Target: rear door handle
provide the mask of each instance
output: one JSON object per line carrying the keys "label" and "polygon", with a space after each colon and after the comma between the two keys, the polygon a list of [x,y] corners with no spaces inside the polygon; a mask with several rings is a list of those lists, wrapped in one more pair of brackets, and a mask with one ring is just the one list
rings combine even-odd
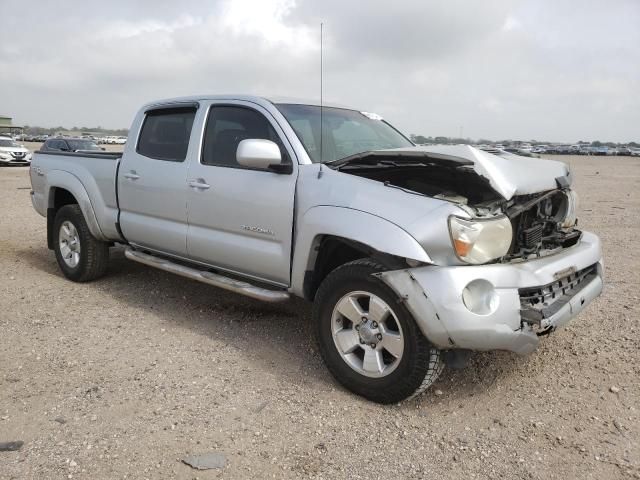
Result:
{"label": "rear door handle", "polygon": [[204,179],[199,179],[195,180],[192,180],[188,181],[188,185],[191,187],[199,189],[203,189],[205,190],[210,188],[210,185],[205,182]]}
{"label": "rear door handle", "polygon": [[124,177],[132,180],[136,180],[140,178],[140,177],[135,171],[131,171],[129,172],[128,172],[123,175]]}

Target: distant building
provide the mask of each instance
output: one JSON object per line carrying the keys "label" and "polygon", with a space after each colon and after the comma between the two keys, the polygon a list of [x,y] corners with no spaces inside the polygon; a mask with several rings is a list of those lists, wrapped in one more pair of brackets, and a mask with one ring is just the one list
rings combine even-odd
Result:
{"label": "distant building", "polygon": [[12,121],[12,117],[9,117],[4,115],[0,115],[0,135],[7,134],[19,134],[23,132],[23,127],[19,126],[13,125]]}

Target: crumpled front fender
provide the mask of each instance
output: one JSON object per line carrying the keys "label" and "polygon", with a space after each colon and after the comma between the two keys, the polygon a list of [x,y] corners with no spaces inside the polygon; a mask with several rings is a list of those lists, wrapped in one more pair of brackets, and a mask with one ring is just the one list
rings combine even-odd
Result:
{"label": "crumpled front fender", "polygon": [[303,215],[297,225],[298,235],[295,242],[295,249],[292,272],[292,292],[298,295],[303,295],[303,288],[305,271],[313,268],[316,256],[315,247],[318,243],[318,239],[328,235],[340,237],[366,245],[379,252],[410,259],[425,263],[431,263],[430,257],[421,245],[407,232],[399,226],[373,214],[350,208],[330,206],[318,206],[310,209]]}

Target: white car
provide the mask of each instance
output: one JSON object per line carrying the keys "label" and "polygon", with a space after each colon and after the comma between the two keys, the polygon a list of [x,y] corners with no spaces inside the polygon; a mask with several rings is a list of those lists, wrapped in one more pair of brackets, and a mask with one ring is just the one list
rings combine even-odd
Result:
{"label": "white car", "polygon": [[18,143],[10,137],[0,137],[0,165],[21,165],[26,166],[30,165],[32,154],[28,149]]}

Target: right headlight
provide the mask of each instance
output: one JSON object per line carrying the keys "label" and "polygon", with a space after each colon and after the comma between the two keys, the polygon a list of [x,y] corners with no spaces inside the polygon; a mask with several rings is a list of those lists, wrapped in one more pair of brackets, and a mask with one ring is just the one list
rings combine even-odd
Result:
{"label": "right headlight", "polygon": [[511,223],[508,217],[504,216],[492,219],[466,219],[454,216],[449,216],[449,228],[453,247],[457,255],[462,261],[473,264],[482,264],[501,257],[507,254],[512,241],[513,232]]}
{"label": "right headlight", "polygon": [[567,206],[564,218],[561,223],[561,228],[571,228],[575,226],[577,221],[578,195],[574,190],[569,190],[565,192],[567,200]]}

